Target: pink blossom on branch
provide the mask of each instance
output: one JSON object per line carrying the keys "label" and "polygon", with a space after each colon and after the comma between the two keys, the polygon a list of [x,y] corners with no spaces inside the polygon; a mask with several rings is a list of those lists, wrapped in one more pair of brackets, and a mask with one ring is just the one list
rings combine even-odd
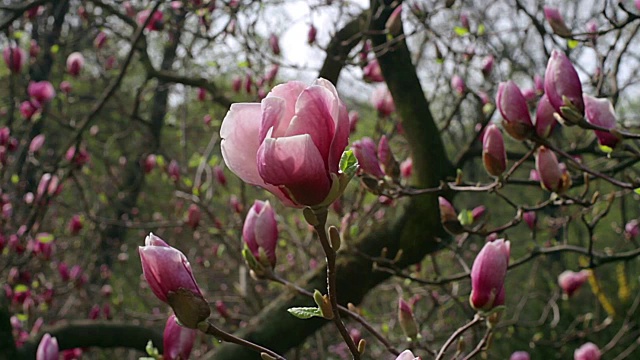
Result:
{"label": "pink blossom on branch", "polygon": [[285,205],[299,207],[321,205],[330,193],[333,177],[338,175],[340,158],[348,142],[349,122],[347,109],[340,99],[334,86],[328,80],[318,79],[310,86],[294,81],[276,86],[260,103],[239,103],[233,104],[224,119],[220,130],[222,154],[228,168],[247,183],[262,187],[277,196]]}
{"label": "pink blossom on branch", "polygon": [[181,326],[178,323],[175,315],[171,315],[167,320],[163,334],[163,360],[176,360],[189,359],[198,331]]}
{"label": "pink blossom on branch", "polygon": [[483,137],[483,150],[482,155],[484,167],[489,174],[496,177],[501,175],[506,169],[507,164],[506,157],[506,152],[503,139],[502,134],[495,124],[492,124],[487,127]]}
{"label": "pink blossom on branch", "polygon": [[545,17],[552,29],[554,33],[558,35],[563,37],[567,37],[571,36],[571,30],[567,26],[560,12],[557,8],[550,7],[545,5],[543,9]]}
{"label": "pink blossom on branch", "polygon": [[384,178],[384,173],[381,169],[377,154],[376,144],[370,137],[364,137],[353,143],[353,150],[359,165],[363,172],[377,178]]}
{"label": "pink blossom on branch", "polygon": [[58,360],[59,356],[59,349],[57,339],[53,337],[47,332],[42,338],[38,346],[36,354],[36,360]]}
{"label": "pink blossom on branch", "polygon": [[496,97],[496,105],[504,120],[503,125],[508,134],[517,140],[525,140],[533,130],[533,126],[529,112],[527,102],[519,87],[512,81],[500,83]]}
{"label": "pink blossom on branch", "polygon": [[67,71],[71,76],[77,77],[83,68],[85,63],[84,56],[78,52],[74,52],[69,55],[66,62]]}
{"label": "pink blossom on branch", "polygon": [[510,242],[501,239],[486,243],[475,259],[471,271],[471,283],[472,291],[470,297],[470,304],[474,309],[488,311],[499,305],[504,305],[505,297],[505,293],[504,284],[508,266],[510,253]]}
{"label": "pink blossom on branch", "polygon": [[582,87],[578,74],[573,65],[564,53],[557,50],[553,50],[545,71],[544,86],[545,93],[551,105],[564,119],[570,123],[576,123],[581,119],[584,114],[584,107]]}
{"label": "pink blossom on branch", "polygon": [[256,200],[247,215],[243,226],[242,235],[243,241],[251,252],[255,259],[259,261],[263,266],[275,267],[276,263],[276,256],[275,251],[278,239],[278,229],[274,211],[269,202]]}
{"label": "pink blossom on branch", "polygon": [[392,114],[396,110],[394,101],[391,94],[388,89],[385,85],[380,85],[375,88],[371,96],[371,102],[378,112],[379,116],[386,117]]}
{"label": "pink blossom on branch", "polygon": [[414,355],[411,350],[406,350],[401,353],[400,354],[395,360],[420,360],[421,358]]}
{"label": "pink blossom on branch", "polygon": [[597,345],[589,342],[582,345],[582,346],[575,350],[574,355],[574,360],[600,360],[601,356],[601,352]]}
{"label": "pink blossom on branch", "polygon": [[567,270],[558,275],[558,283],[561,288],[565,294],[570,298],[576,290],[577,291],[587,280],[589,276],[589,270],[583,270],[579,272],[575,272]]}
{"label": "pink blossom on branch", "polygon": [[7,66],[11,72],[16,73],[20,73],[24,64],[26,63],[26,55],[25,51],[18,47],[9,46],[4,48],[3,53],[3,58]]}
{"label": "pink blossom on branch", "polygon": [[[615,129],[617,122],[615,111],[611,102],[607,99],[596,98],[585,94],[583,98],[585,106],[585,116],[587,121],[593,125],[608,129]],[[600,145],[606,146],[613,148],[617,145],[620,140],[618,137],[606,131],[595,130],[596,136]]]}

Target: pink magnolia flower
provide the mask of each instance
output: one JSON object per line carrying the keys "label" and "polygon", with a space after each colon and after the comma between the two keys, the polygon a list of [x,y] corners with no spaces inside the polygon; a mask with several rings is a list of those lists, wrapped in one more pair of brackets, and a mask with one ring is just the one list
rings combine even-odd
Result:
{"label": "pink magnolia flower", "polygon": [[484,76],[489,76],[491,73],[493,69],[495,60],[493,55],[489,55],[483,59],[482,64],[482,72]]}
{"label": "pink magnolia flower", "polygon": [[28,101],[23,101],[20,105],[19,110],[21,114],[26,120],[30,120],[35,114],[39,109],[39,107],[36,107],[32,102]]}
{"label": "pink magnolia flower", "polygon": [[107,39],[107,35],[104,31],[100,31],[94,40],[94,46],[98,49],[102,49],[106,43]]}
{"label": "pink magnolia flower", "polygon": [[395,104],[393,98],[386,85],[380,85],[375,88],[371,96],[371,102],[378,112],[379,116],[386,117],[396,111]]}
{"label": "pink magnolia flower", "polygon": [[473,308],[477,310],[490,310],[495,307],[504,304],[505,296],[504,282],[506,277],[510,253],[510,242],[499,239],[494,241],[486,243],[475,259],[471,271],[471,281],[472,291],[470,297],[470,303]]}
{"label": "pink magnolia flower", "polygon": [[[584,94],[583,97],[585,108],[585,116],[587,121],[592,124],[603,128],[614,129],[616,126],[617,121],[615,111],[611,102],[607,99],[600,99]],[[607,146],[613,148],[617,145],[620,139],[614,135],[606,131],[595,130],[596,137],[601,145]]]}
{"label": "pink magnolia flower", "polygon": [[77,77],[81,71],[84,66],[85,61],[83,55],[79,52],[74,52],[69,55],[66,62],[67,71],[71,76]]}
{"label": "pink magnolia flower", "polygon": [[27,91],[30,97],[38,103],[36,104],[31,104],[39,109],[43,103],[51,101],[55,97],[56,93],[54,88],[50,82],[46,81],[41,81],[39,82],[30,82],[28,86]]}
{"label": "pink magnolia flower", "polygon": [[269,202],[256,200],[247,215],[243,226],[242,237],[244,242],[255,258],[263,265],[273,268],[276,264],[276,255],[275,251],[278,239],[278,229],[274,211]]}
{"label": "pink magnolia flower", "polygon": [[311,24],[308,31],[307,36],[307,43],[310,45],[314,44],[316,40],[317,32],[317,28],[312,24]]}
{"label": "pink magnolia flower", "polygon": [[69,222],[68,226],[69,232],[73,235],[77,235],[83,227],[83,224],[82,219],[79,214],[74,214],[76,215],[73,215]]}
{"label": "pink magnolia flower", "polygon": [[458,75],[453,75],[451,79],[451,85],[452,89],[458,93],[458,95],[462,95],[465,93],[466,89],[466,85],[464,80]]}
{"label": "pink magnolia flower", "polygon": [[406,350],[402,352],[395,360],[420,360],[420,357],[415,356],[412,352],[411,350]]}
{"label": "pink magnolia flower", "polygon": [[524,351],[517,351],[513,353],[512,353],[509,359],[510,360],[530,360],[530,356],[528,352]]}
{"label": "pink magnolia flower", "polygon": [[279,44],[279,37],[275,34],[271,34],[268,41],[272,52],[276,55],[280,55],[281,51]]}
{"label": "pink magnolia flower", "polygon": [[47,332],[42,338],[38,346],[36,354],[36,360],[58,360],[59,354],[59,349],[57,339],[53,337]]}
{"label": "pink magnolia flower", "polygon": [[406,158],[400,165],[401,176],[406,179],[411,177],[412,173],[412,158]]}
{"label": "pink magnolia flower", "polygon": [[535,228],[537,221],[537,216],[535,211],[528,211],[523,214],[523,219],[529,228],[532,230]]}
{"label": "pink magnolia flower", "polygon": [[348,142],[349,129],[348,114],[345,106],[340,99],[334,86],[328,80],[318,79],[311,86],[295,81],[276,86],[260,103],[239,103],[233,104],[224,119],[220,130],[222,154],[228,168],[247,183],[259,186],[271,192],[288,206],[319,205],[328,197],[331,187],[332,177],[338,174],[339,161]]}
{"label": "pink magnolia flower", "polygon": [[170,179],[176,182],[180,180],[180,167],[178,163],[175,159],[171,160],[167,168],[167,175],[168,173]]}
{"label": "pink magnolia flower", "polygon": [[403,298],[399,298],[398,305],[398,322],[404,333],[407,338],[415,339],[418,334],[418,326],[410,306]]}
{"label": "pink magnolia flower", "polygon": [[597,345],[590,342],[584,344],[579,348],[575,350],[574,355],[574,360],[600,360],[601,356],[601,352]]}
{"label": "pink magnolia flower", "polygon": [[537,107],[535,121],[535,129],[538,136],[542,138],[546,138],[550,135],[557,124],[557,122],[554,116],[555,110],[549,101],[546,95],[543,95],[540,100]]}
{"label": "pink magnolia flower", "polygon": [[63,93],[68,94],[72,91],[72,84],[67,81],[62,81],[59,86],[59,88]]}
{"label": "pink magnolia flower", "polygon": [[171,315],[167,320],[163,334],[163,359],[168,360],[174,360],[189,359],[198,331],[181,326],[177,323],[177,319],[175,315]]}
{"label": "pink magnolia flower", "polygon": [[385,28],[390,35],[395,36],[399,35],[402,31],[402,9],[403,7],[401,2],[393,11],[387,20],[385,24]]}
{"label": "pink magnolia flower", "polygon": [[567,26],[562,16],[557,8],[550,7],[548,6],[544,6],[543,9],[545,17],[552,29],[554,33],[558,35],[563,37],[567,37],[571,36],[571,30]]}
{"label": "pink magnolia flower", "polygon": [[197,328],[198,323],[208,318],[210,314],[209,306],[196,282],[190,265],[184,254],[178,250],[170,246],[160,238],[151,233],[145,238],[145,246],[138,247],[144,276],[151,289],[158,299],[170,305],[183,325],[189,328]]}
{"label": "pink magnolia flower", "polygon": [[143,166],[144,172],[148,174],[149,173],[155,168],[157,161],[155,154],[150,154],[144,159],[143,164]]}
{"label": "pink magnolia flower", "polygon": [[198,87],[197,97],[199,101],[203,101],[206,100],[207,90],[201,87],[199,89]]}
{"label": "pink magnolia flower", "polygon": [[[581,118],[584,113],[584,106],[582,86],[577,72],[572,64],[565,54],[557,50],[553,50],[546,69],[545,74],[544,85],[545,93],[550,103],[556,111],[562,115],[567,121],[574,123],[580,120],[576,116]],[[561,107],[570,107],[576,114],[561,110]],[[565,100],[568,101],[565,105]]]}
{"label": "pink magnolia flower", "polygon": [[506,169],[507,164],[506,157],[506,152],[503,139],[502,134],[495,124],[492,124],[487,127],[483,137],[483,150],[482,154],[484,167],[489,174],[496,177],[501,175]]}
{"label": "pink magnolia flower", "polygon": [[[162,30],[164,26],[163,17],[163,13],[160,11],[155,11],[153,14],[151,19],[145,28],[151,31],[157,31]],[[136,16],[136,21],[138,25],[144,24],[147,20],[147,19],[151,14],[151,10],[147,9],[139,12]]]}
{"label": "pink magnolia flower", "polygon": [[384,82],[384,78],[378,61],[374,57],[363,69],[363,76],[365,81],[375,83],[380,82]]}
{"label": "pink magnolia flower", "polygon": [[533,130],[533,126],[529,112],[527,102],[520,89],[512,80],[500,83],[496,98],[496,104],[504,120],[503,125],[508,134],[517,140],[525,140]]}
{"label": "pink magnolia flower", "polygon": [[39,134],[34,137],[31,142],[29,146],[29,151],[30,153],[34,153],[38,151],[44,145],[45,139],[45,135],[43,134]]}
{"label": "pink magnolia flower", "polygon": [[536,168],[540,181],[542,187],[549,191],[561,193],[570,186],[570,178],[566,170],[561,167],[554,152],[542,146],[541,146],[536,154],[535,159]]}
{"label": "pink magnolia flower", "polygon": [[589,276],[589,270],[583,270],[579,272],[575,272],[567,270],[558,275],[558,284],[562,289],[565,294],[570,297],[586,282]]}
{"label": "pink magnolia flower", "polygon": [[195,204],[191,204],[188,209],[187,218],[186,224],[194,230],[198,227],[198,226],[201,220],[201,212],[199,206]]}
{"label": "pink magnolia flower", "polygon": [[3,48],[3,58],[8,67],[11,72],[16,73],[20,73],[23,67],[26,62],[26,55],[25,51],[18,47],[13,46]]}
{"label": "pink magnolia flower", "polygon": [[377,178],[384,178],[384,173],[380,167],[380,164],[378,160],[376,145],[372,139],[368,137],[364,137],[353,143],[353,148],[354,154],[358,161],[358,163],[363,172]]}
{"label": "pink magnolia flower", "polygon": [[70,162],[74,165],[78,167],[82,167],[90,161],[91,157],[85,147],[81,145],[78,151],[75,145],[70,147],[65,154],[65,159]]}

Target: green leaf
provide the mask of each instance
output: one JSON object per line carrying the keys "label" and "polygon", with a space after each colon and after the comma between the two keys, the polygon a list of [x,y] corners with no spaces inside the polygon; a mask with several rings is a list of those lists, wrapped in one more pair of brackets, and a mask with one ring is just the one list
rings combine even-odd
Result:
{"label": "green leaf", "polygon": [[46,233],[41,233],[41,234],[37,236],[37,240],[41,243],[49,243],[53,241],[54,240],[54,236],[52,234]]}
{"label": "green leaf", "polygon": [[57,54],[59,52],[60,48],[60,46],[56,44],[52,46],[51,45],[50,52],[53,54]]}
{"label": "green leaf", "polygon": [[569,49],[573,49],[577,47],[579,43],[577,40],[569,39],[567,41],[567,47],[568,45]]}
{"label": "green leaf", "polygon": [[294,316],[300,319],[308,319],[315,316],[316,317],[323,317],[320,309],[316,307],[292,307],[294,308],[289,308],[287,311]]}
{"label": "green leaf", "polygon": [[343,153],[341,157],[339,167],[340,165],[340,171],[350,178],[354,176],[358,168],[358,162],[352,150],[348,150]]}
{"label": "green leaf", "polygon": [[13,37],[18,40],[22,38],[24,36],[24,32],[20,31],[16,31],[13,33]]}
{"label": "green leaf", "polygon": [[150,357],[145,357],[139,359],[156,359],[159,355],[159,351],[154,346],[151,340],[149,340],[147,344],[145,349],[147,353]]}
{"label": "green leaf", "polygon": [[635,189],[634,188],[634,192],[639,195],[640,195],[640,187]]}
{"label": "green leaf", "polygon": [[484,24],[480,24],[478,27],[477,31],[477,35],[480,36],[484,35],[484,34],[486,30],[486,28]]}
{"label": "green leaf", "polygon": [[613,150],[614,149],[610,147],[605,145],[599,145],[600,150],[607,154],[610,154]]}
{"label": "green leaf", "polygon": [[473,222],[473,216],[472,212],[466,209],[463,210],[458,213],[458,219],[460,223],[464,226],[471,225]]}
{"label": "green leaf", "polygon": [[166,162],[163,156],[161,155],[157,155],[156,158],[156,162],[159,167],[164,167],[166,163]]}
{"label": "green leaf", "polygon": [[14,287],[14,292],[17,293],[23,293],[29,290],[29,288],[27,285],[21,284],[19,284]]}
{"label": "green leaf", "polygon": [[13,174],[11,177],[11,180],[12,184],[17,184],[19,181],[19,176],[17,174]]}
{"label": "green leaf", "polygon": [[240,68],[245,68],[249,66],[249,65],[248,61],[241,61],[243,62],[239,62],[237,66]]}
{"label": "green leaf", "polygon": [[469,30],[465,28],[457,26],[455,28],[454,26],[454,31],[457,35],[462,37],[463,36],[468,34],[469,32]]}

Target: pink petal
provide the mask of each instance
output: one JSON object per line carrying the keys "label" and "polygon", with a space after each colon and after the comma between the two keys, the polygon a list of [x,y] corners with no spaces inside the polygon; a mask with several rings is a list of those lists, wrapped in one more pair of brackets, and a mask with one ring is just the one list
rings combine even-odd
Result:
{"label": "pink petal", "polygon": [[264,182],[258,173],[257,165],[255,161],[257,152],[260,145],[259,140],[259,130],[261,118],[261,108],[260,104],[254,103],[236,103],[231,106],[229,111],[223,120],[220,133],[222,139],[221,144],[222,155],[228,168],[245,182],[255,185],[263,186]]}
{"label": "pink petal", "polygon": [[293,81],[275,86],[269,93],[265,99],[273,97],[284,99],[285,107],[281,117],[282,121],[278,123],[273,132],[273,137],[280,137],[284,135],[291,121],[295,114],[296,105],[296,101],[307,85],[298,81]]}

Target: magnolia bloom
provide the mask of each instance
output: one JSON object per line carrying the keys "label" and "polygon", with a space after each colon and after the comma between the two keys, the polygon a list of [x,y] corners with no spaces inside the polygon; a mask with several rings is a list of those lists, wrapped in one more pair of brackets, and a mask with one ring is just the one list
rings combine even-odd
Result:
{"label": "magnolia bloom", "polygon": [[349,128],[349,121],[347,109],[340,99],[334,85],[324,79],[318,79],[310,86],[294,81],[276,86],[260,103],[239,103],[233,104],[224,119],[220,130],[222,154],[228,168],[247,183],[262,187],[274,194],[288,206],[310,206],[322,204],[330,193],[333,177],[338,176],[340,159],[348,142]]}
{"label": "magnolia bloom", "polygon": [[523,214],[523,219],[524,221],[530,229],[530,230],[534,230],[536,226],[537,222],[537,216],[535,211],[528,211]]}
{"label": "magnolia bloom", "polygon": [[528,137],[533,129],[533,126],[529,112],[527,102],[519,87],[512,81],[500,83],[496,97],[496,104],[504,120],[503,125],[508,134],[517,140],[523,140]]}
{"label": "magnolia bloom", "polygon": [[544,6],[543,9],[545,17],[552,29],[554,33],[558,35],[563,37],[567,37],[571,36],[571,30],[567,26],[562,16],[557,8],[550,7],[548,6]]}
{"label": "magnolia bloom", "polygon": [[39,134],[34,137],[31,142],[29,146],[29,151],[30,153],[34,153],[38,151],[44,145],[45,139],[45,135],[43,134]]}
{"label": "magnolia bloom", "polygon": [[71,76],[77,77],[84,66],[84,62],[85,62],[84,58],[82,54],[78,52],[74,52],[69,55],[66,62],[67,71]]}
{"label": "magnolia bloom", "polygon": [[601,352],[597,345],[590,342],[584,344],[579,348],[575,350],[574,355],[574,360],[600,360],[601,356]]}
{"label": "magnolia bloom", "polygon": [[528,352],[524,351],[517,351],[513,353],[512,353],[509,359],[510,360],[530,360],[530,356]]}
{"label": "magnolia bloom", "polygon": [[540,181],[542,187],[549,191],[561,193],[567,189],[571,184],[571,180],[568,173],[560,165],[554,152],[542,146],[541,146],[536,154],[535,159],[536,168]]}
{"label": "magnolia bloom", "polygon": [[411,350],[406,350],[402,352],[395,360],[420,360],[420,358],[414,355]]}
{"label": "magnolia bloom", "polygon": [[317,28],[312,24],[311,24],[308,31],[307,36],[307,43],[310,45],[314,44],[316,40],[317,32]]}
{"label": "magnolia bloom", "polygon": [[37,102],[36,107],[41,106],[43,103],[51,101],[56,95],[55,89],[51,83],[47,81],[42,81],[38,82],[30,82],[28,86],[27,91],[30,97]]}
{"label": "magnolia bloom", "polygon": [[167,320],[163,334],[163,360],[184,360],[189,359],[198,331],[181,326],[177,323],[177,319],[175,315],[171,315]]}
{"label": "magnolia bloom", "polygon": [[453,75],[451,79],[451,85],[452,89],[458,93],[458,95],[464,95],[464,94],[466,90],[466,86],[464,80],[458,75]]}
{"label": "magnolia bloom", "polygon": [[472,291],[470,297],[470,304],[474,309],[487,311],[504,304],[505,296],[504,282],[506,277],[510,253],[510,242],[502,239],[498,239],[494,241],[486,243],[475,259],[471,271],[471,283]]}
{"label": "magnolia bloom", "polygon": [[[562,115],[564,119],[572,123],[578,122],[584,114],[584,106],[582,88],[580,80],[576,70],[565,54],[557,50],[553,50],[545,72],[544,87],[545,93],[550,103],[556,111]],[[570,108],[563,111],[562,107]]]}
{"label": "magnolia bloom", "polygon": [[363,69],[363,76],[365,81],[370,82],[384,82],[384,78],[379,64],[377,59],[372,59]]}
{"label": "magnolia bloom", "polygon": [[25,51],[18,47],[5,47],[3,50],[3,58],[9,69],[12,73],[17,73],[21,72],[23,66],[26,62],[26,55]]}
{"label": "magnolia bloom", "polygon": [[547,138],[551,133],[555,127],[557,123],[554,115],[555,111],[553,107],[550,103],[546,95],[543,95],[540,100],[537,107],[535,121],[535,127],[536,133],[539,137],[543,138]]}
{"label": "magnolia bloom", "polygon": [[[615,111],[611,102],[607,99],[600,99],[585,94],[583,97],[585,108],[585,117],[588,122],[596,126],[609,129],[614,129],[617,123]],[[602,131],[596,130],[595,133],[598,140],[599,144],[613,148],[616,146],[620,139],[614,135],[606,131]]]}
{"label": "magnolia bloom", "polygon": [[178,250],[170,246],[160,238],[151,233],[145,238],[145,246],[138,247],[144,276],[151,289],[158,299],[170,305],[183,325],[189,328],[196,329],[198,323],[207,319],[210,314],[209,306],[196,282],[190,265],[184,254]]}
{"label": "magnolia bloom", "polygon": [[588,270],[583,270],[579,272],[575,272],[567,270],[558,275],[558,284],[562,289],[565,294],[570,298],[576,290],[577,291],[587,280],[590,274]]}
{"label": "magnolia bloom", "polygon": [[94,46],[98,49],[99,49],[103,48],[107,40],[107,35],[104,31],[100,31],[94,40]]}
{"label": "magnolia bloom", "polygon": [[489,76],[491,73],[493,69],[495,60],[493,55],[489,55],[483,59],[482,64],[482,72],[484,76]]}
{"label": "magnolia bloom", "polygon": [[492,124],[487,127],[483,137],[483,150],[482,154],[484,167],[489,174],[496,177],[501,175],[506,169],[507,162],[506,159],[506,152],[503,139],[502,134],[495,124]]}
{"label": "magnolia bloom", "polygon": [[188,226],[194,230],[197,228],[200,222],[201,218],[201,212],[199,206],[195,204],[191,204],[188,209],[187,217],[187,221],[186,222]]}
{"label": "magnolia bloom", "polygon": [[36,360],[58,360],[59,356],[59,349],[57,339],[53,337],[47,332],[42,338],[37,349],[36,356]]}
{"label": "magnolia bloom", "polygon": [[375,88],[371,96],[371,102],[378,112],[379,115],[385,117],[391,114],[396,110],[394,101],[392,96],[388,89],[385,85],[381,85]]}
{"label": "magnolia bloom", "polygon": [[275,251],[278,239],[278,229],[274,211],[269,202],[256,200],[247,215],[243,226],[242,237],[244,242],[256,260],[257,260],[263,265],[273,268],[276,264],[276,255]]}
{"label": "magnolia bloom", "polygon": [[403,161],[400,165],[400,172],[402,177],[405,178],[410,178],[412,174],[412,158],[407,158],[407,159]]}
{"label": "magnolia bloom", "polygon": [[[151,19],[145,28],[151,31],[155,31],[162,30],[164,26],[163,19],[163,13],[160,11],[155,11],[153,14]],[[138,25],[143,25],[147,20],[151,14],[151,10],[147,9],[149,10],[144,10],[139,12],[136,16],[136,21]]]}
{"label": "magnolia bloom", "polygon": [[364,137],[353,143],[353,151],[359,165],[363,172],[377,178],[384,178],[384,173],[380,166],[377,154],[376,144],[370,137]]}

